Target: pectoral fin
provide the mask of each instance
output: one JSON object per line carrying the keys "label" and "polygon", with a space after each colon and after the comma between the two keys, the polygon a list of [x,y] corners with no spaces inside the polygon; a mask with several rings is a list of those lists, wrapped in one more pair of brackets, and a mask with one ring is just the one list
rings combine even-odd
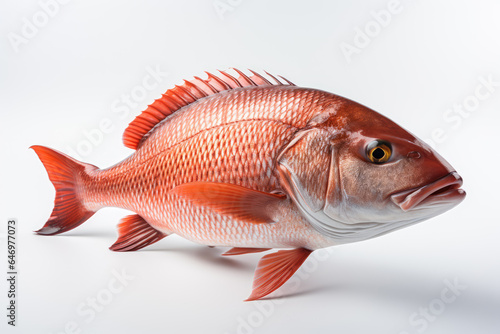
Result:
{"label": "pectoral fin", "polygon": [[297,248],[299,249],[287,250],[281,250],[277,252],[266,255],[259,261],[258,267],[255,273],[252,293],[251,294],[246,301],[251,301],[259,299],[273,292],[281,286],[293,275],[312,252],[313,251],[303,248]]}
{"label": "pectoral fin", "polygon": [[277,194],[271,194],[255,190],[232,184],[207,182],[193,182],[180,185],[171,190],[171,193],[178,195],[189,200],[195,204],[206,207],[222,215],[226,215],[235,219],[257,224],[273,222],[271,207],[277,203],[285,199],[287,195]]}

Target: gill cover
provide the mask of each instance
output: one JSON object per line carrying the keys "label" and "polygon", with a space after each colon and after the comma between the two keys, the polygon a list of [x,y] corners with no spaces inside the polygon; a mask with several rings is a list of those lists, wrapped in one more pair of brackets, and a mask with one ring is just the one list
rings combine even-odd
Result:
{"label": "gill cover", "polygon": [[342,193],[342,184],[339,170],[337,141],[334,134],[322,128],[310,128],[299,131],[292,141],[287,145],[278,158],[278,169],[282,185],[302,214],[315,229],[322,234],[335,239],[352,241],[363,238],[363,230],[377,226],[376,222],[350,222],[348,217],[345,199]]}
{"label": "gill cover", "polygon": [[315,128],[300,131],[288,145],[287,145],[278,158],[279,171],[285,188],[295,201],[306,210],[311,213],[319,211],[323,208],[325,203],[324,198],[328,189],[329,167],[331,158],[330,145],[325,139],[325,131]]}

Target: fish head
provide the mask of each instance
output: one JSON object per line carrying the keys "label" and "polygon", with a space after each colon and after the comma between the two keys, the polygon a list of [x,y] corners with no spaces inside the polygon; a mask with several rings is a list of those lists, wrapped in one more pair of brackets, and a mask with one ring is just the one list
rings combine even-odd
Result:
{"label": "fish head", "polygon": [[462,179],[452,166],[431,147],[383,115],[350,100],[339,98],[335,104],[325,108],[309,121],[308,125],[299,131],[294,138],[282,152],[278,160],[282,184],[304,217],[320,232],[342,243],[369,239],[425,220],[449,210],[460,203],[465,197],[465,192],[461,189]]}

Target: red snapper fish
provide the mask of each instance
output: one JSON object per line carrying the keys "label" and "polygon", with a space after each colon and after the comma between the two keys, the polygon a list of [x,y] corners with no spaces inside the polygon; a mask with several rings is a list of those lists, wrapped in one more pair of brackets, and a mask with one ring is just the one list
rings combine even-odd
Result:
{"label": "red snapper fish", "polygon": [[440,155],[422,141],[379,113],[348,99],[320,90],[298,87],[284,78],[233,69],[216,75],[209,73],[207,79],[195,78],[166,92],[130,123],[123,136],[124,145],[136,151],[131,156],[111,167],[104,169],[78,161],[62,153],[43,146],[32,146],[45,167],[56,191],[54,209],[48,221],[37,234],[52,235],[68,231],[80,225],[102,207],[120,207],[137,213],[122,219],[118,226],[118,239],[109,249],[116,251],[136,251],[174,233],[199,244],[234,247],[222,255],[228,256],[266,251],[275,248],[286,248],[263,256],[256,270],[252,292],[248,300],[257,300],[273,292],[288,280],[314,250],[373,238],[422,221],[445,212],[460,203],[465,197],[460,176]]}

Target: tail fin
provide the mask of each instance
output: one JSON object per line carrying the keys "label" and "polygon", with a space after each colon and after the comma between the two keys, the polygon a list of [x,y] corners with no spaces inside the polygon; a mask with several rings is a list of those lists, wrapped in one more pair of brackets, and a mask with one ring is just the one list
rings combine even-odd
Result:
{"label": "tail fin", "polygon": [[83,163],[71,158],[64,154],[49,148],[36,145],[29,147],[33,149],[40,159],[47,171],[49,178],[55,187],[56,193],[54,204],[54,208],[50,217],[44,226],[39,230],[35,232],[43,235],[52,235],[62,233],[73,229],[81,224],[91,217],[95,212],[86,209],[79,196],[80,183],[89,171],[97,169],[97,167],[92,165]]}

